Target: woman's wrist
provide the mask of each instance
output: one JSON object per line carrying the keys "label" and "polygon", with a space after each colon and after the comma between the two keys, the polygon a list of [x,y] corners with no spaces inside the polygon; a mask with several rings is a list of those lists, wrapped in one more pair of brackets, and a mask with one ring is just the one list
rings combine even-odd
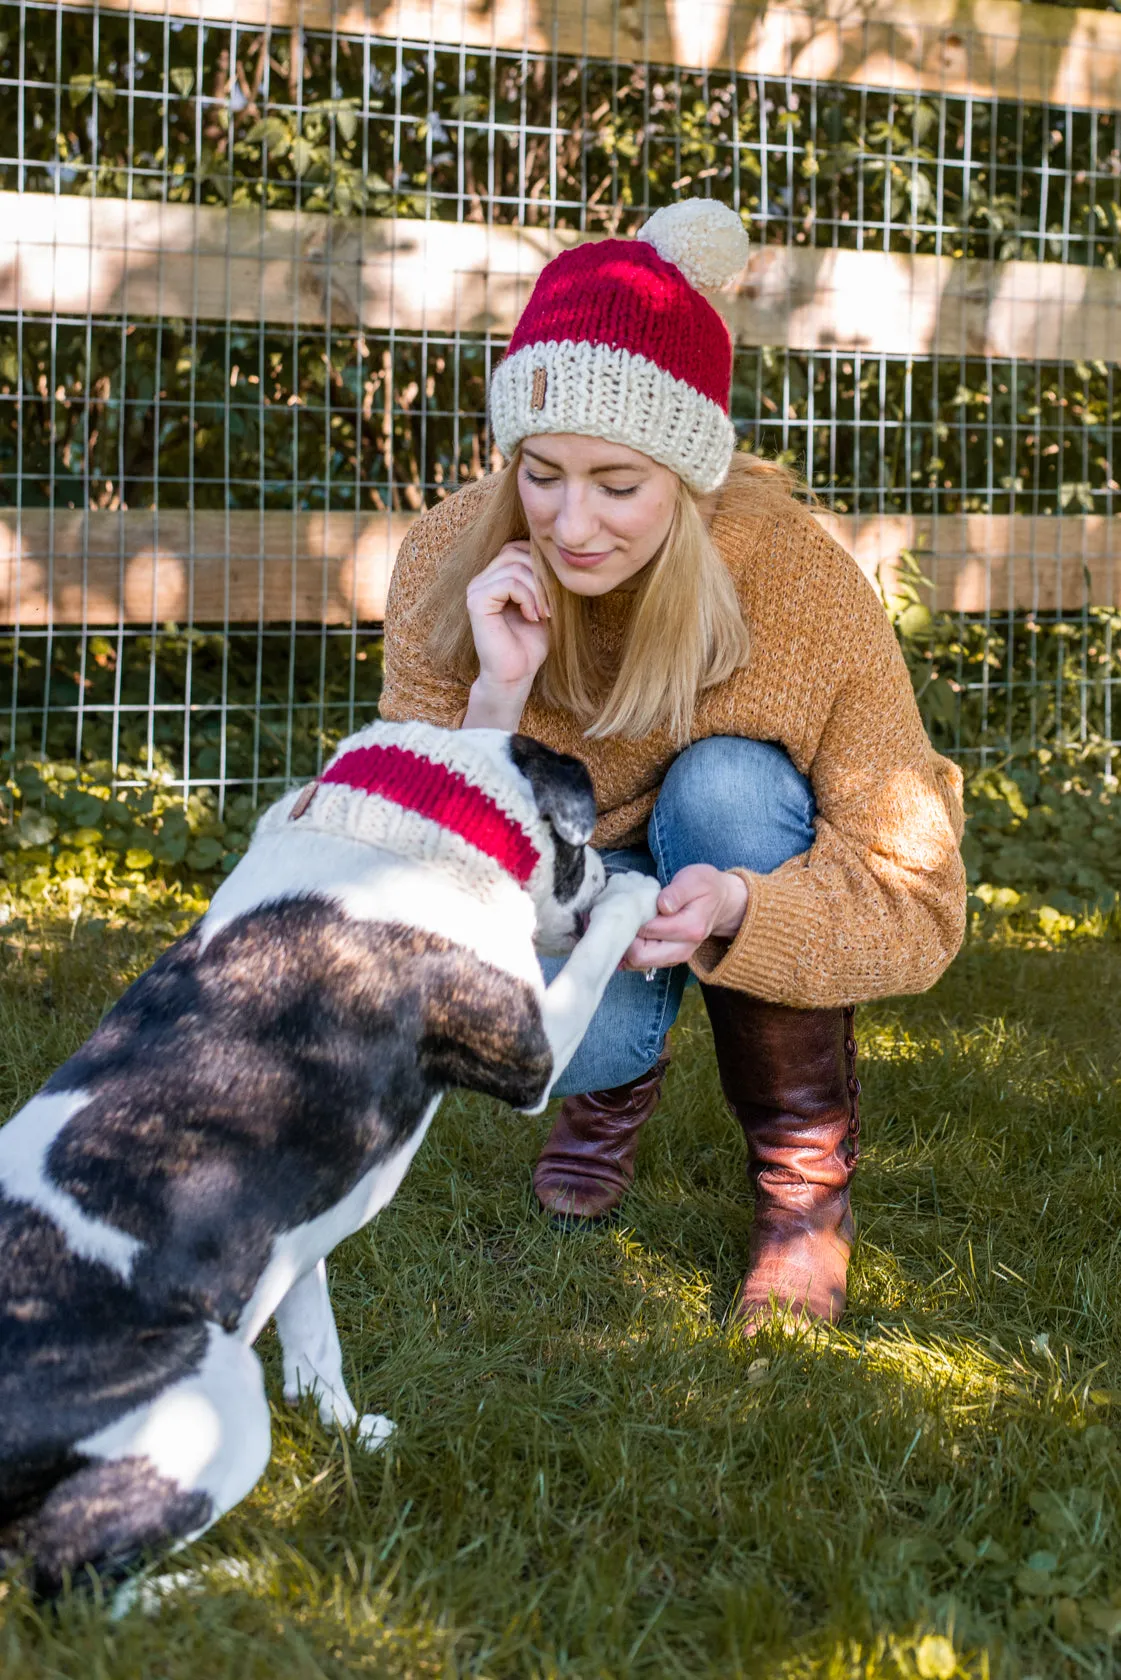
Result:
{"label": "woman's wrist", "polygon": [[712,931],[713,936],[728,940],[734,939],[742,926],[748,906],[749,889],[742,876],[731,871],[721,873],[724,892],[724,904]]}
{"label": "woman's wrist", "polygon": [[460,728],[494,728],[516,731],[532,688],[533,678],[513,683],[496,682],[481,673],[471,686],[467,709]]}

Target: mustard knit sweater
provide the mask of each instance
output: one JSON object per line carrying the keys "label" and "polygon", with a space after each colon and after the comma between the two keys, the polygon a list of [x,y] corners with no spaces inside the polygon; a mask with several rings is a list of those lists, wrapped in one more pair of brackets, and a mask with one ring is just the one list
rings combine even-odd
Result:
{"label": "mustard knit sweater", "polygon": [[[906,667],[884,610],[856,564],[799,504],[762,477],[712,518],[711,535],[733,578],[751,638],[748,663],[728,680],[702,693],[695,708],[691,737],[736,736],[780,743],[813,787],[817,806],[814,846],[768,875],[739,870],[749,889],[745,920],[732,942],[711,940],[697,951],[691,965],[699,978],[771,1001],[804,1008],[837,1005],[930,988],[958,951],[965,923],[965,880],[959,846],[963,825],[960,770],[932,749],[922,726]],[[487,486],[484,480],[429,510],[412,526],[398,554],[385,615],[385,680],[381,716],[458,727],[468,702],[468,685],[436,672],[426,652],[426,615],[415,611]],[[585,739],[571,715],[545,706],[533,694],[522,715],[521,730],[556,749],[581,756],[591,773],[600,814],[593,842],[601,848],[644,842],[647,819],[676,750],[669,737]],[[620,647],[632,599],[623,591],[596,599],[594,630],[606,654]]]}

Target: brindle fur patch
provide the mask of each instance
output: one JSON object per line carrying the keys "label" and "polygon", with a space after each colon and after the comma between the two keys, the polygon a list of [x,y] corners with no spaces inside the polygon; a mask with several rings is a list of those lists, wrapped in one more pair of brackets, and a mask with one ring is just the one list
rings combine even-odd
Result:
{"label": "brindle fur patch", "polygon": [[398,924],[356,922],[323,900],[304,898],[274,904],[238,919],[202,948],[197,927],[134,984],[88,1042],[51,1078],[47,1091],[87,1090],[91,1100],[65,1127],[48,1154],[49,1177],[87,1213],[127,1232],[160,1254],[136,1263],[170,1266],[181,1281],[206,1279],[207,1313],[219,1322],[250,1293],[272,1233],[307,1222],[336,1204],[358,1179],[402,1145],[441,1088],[458,1083],[527,1107],[545,1090],[551,1065],[537,1002],[528,986],[436,935]]}
{"label": "brindle fur patch", "polygon": [[106,1426],[128,1410],[145,1403],[201,1365],[208,1344],[205,1324],[128,1285],[112,1267],[73,1254],[56,1224],[32,1206],[0,1197],[0,1395],[0,1530],[7,1528],[81,1464],[72,1453],[73,1444]]}
{"label": "brindle fur patch", "polygon": [[146,1459],[131,1457],[106,1462],[86,1461],[56,1486],[35,1514],[0,1537],[0,1545],[11,1557],[29,1553],[35,1560],[31,1582],[32,1590],[42,1597],[53,1597],[61,1591],[67,1576],[91,1564],[105,1580],[119,1577],[153,1551],[208,1524],[214,1507],[207,1493],[185,1491],[158,1473]]}

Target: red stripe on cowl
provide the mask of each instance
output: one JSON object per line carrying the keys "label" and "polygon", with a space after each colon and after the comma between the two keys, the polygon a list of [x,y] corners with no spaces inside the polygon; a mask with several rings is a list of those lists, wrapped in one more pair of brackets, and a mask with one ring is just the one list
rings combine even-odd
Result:
{"label": "red stripe on cowl", "polygon": [[732,369],[732,343],[724,320],[700,292],[690,285],[676,266],[662,259],[650,244],[633,240],[609,240],[574,248],[555,257],[542,272],[510,342],[507,356],[531,344],[569,341],[606,344],[645,357],[728,411]]}
{"label": "red stripe on cowl", "polygon": [[459,773],[403,748],[377,745],[353,749],[328,768],[321,779],[324,784],[344,785],[361,792],[378,795],[453,832],[493,860],[524,887],[540,859],[539,852],[522,829],[494,801]]}

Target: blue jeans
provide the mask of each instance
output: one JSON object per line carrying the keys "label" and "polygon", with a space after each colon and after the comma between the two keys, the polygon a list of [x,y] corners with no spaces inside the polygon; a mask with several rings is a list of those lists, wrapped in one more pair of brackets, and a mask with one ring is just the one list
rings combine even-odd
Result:
{"label": "blue jeans", "polygon": [[[646,846],[603,852],[606,871],[633,870],[656,876],[663,886],[685,866],[703,862],[722,870],[737,866],[765,874],[813,846],[816,805],[809,782],[794,767],[784,748],[739,737],[710,737],[687,747],[670,766],[650,817]],[[612,1088],[642,1077],[660,1056],[666,1034],[677,1014],[690,970],[683,964],[655,970],[649,982],[641,972],[618,972],[612,979],[584,1038],[553,1090],[562,1096]],[[550,981],[563,964],[563,959],[541,959],[545,980]]]}

